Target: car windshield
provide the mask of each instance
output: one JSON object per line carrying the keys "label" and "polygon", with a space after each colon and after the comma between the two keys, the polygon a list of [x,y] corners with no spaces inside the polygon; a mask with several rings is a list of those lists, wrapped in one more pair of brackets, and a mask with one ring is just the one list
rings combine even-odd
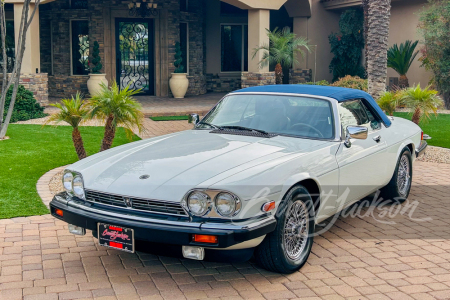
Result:
{"label": "car windshield", "polygon": [[[268,95],[242,95],[230,95],[225,98],[203,119],[197,128],[218,128],[230,126],[236,126],[283,135],[290,135],[310,138],[329,139],[334,138],[334,130],[333,117],[331,103],[328,101],[314,98],[290,96]],[[244,128],[232,128],[240,130]]]}

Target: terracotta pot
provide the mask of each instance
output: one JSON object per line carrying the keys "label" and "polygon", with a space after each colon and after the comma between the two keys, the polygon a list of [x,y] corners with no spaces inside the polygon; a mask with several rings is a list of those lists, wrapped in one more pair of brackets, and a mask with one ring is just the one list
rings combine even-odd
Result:
{"label": "terracotta pot", "polygon": [[184,98],[187,92],[189,84],[189,80],[187,78],[187,74],[185,73],[172,73],[172,76],[169,82],[170,88],[175,99],[176,98]]}
{"label": "terracotta pot", "polygon": [[101,89],[101,88],[100,84],[103,83],[107,85],[108,85],[108,82],[106,78],[106,74],[92,74],[91,72],[88,82],[87,80],[87,84],[88,90],[90,95],[93,96],[98,93]]}

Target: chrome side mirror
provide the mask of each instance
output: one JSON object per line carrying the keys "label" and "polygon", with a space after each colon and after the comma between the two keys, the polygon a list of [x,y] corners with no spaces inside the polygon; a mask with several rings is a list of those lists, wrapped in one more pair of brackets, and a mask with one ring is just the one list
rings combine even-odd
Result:
{"label": "chrome side mirror", "polygon": [[346,130],[346,138],[344,144],[347,148],[350,148],[352,144],[350,140],[351,138],[356,139],[364,140],[368,138],[368,128],[363,126],[348,126]]}
{"label": "chrome side mirror", "polygon": [[198,114],[193,114],[189,115],[189,117],[188,122],[194,124],[195,127],[200,121],[200,118]]}

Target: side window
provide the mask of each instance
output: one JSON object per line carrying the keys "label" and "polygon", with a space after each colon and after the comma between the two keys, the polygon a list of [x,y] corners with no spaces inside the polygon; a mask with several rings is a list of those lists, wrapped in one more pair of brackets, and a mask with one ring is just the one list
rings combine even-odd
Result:
{"label": "side window", "polygon": [[340,103],[339,107],[339,111],[341,123],[344,130],[347,126],[355,126],[355,125],[368,127],[370,132],[381,128],[381,123],[375,117],[367,107],[361,100],[353,100],[351,101],[347,101]]}

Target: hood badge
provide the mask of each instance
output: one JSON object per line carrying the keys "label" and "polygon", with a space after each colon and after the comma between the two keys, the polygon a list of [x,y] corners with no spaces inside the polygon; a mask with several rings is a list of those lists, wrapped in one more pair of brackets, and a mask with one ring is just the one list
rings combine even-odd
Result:
{"label": "hood badge", "polygon": [[127,207],[127,208],[131,208],[133,203],[132,204],[132,200],[131,199],[127,197],[123,197],[123,200],[125,204]]}
{"label": "hood badge", "polygon": [[146,175],[148,174],[144,175],[143,175],[139,177],[139,179],[144,180],[150,178],[150,175]]}

